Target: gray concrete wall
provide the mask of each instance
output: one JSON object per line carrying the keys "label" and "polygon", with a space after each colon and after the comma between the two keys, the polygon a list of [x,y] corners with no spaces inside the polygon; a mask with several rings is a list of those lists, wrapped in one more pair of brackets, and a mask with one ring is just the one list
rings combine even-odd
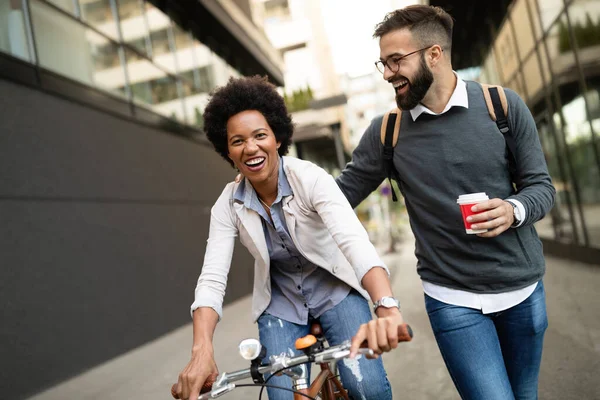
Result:
{"label": "gray concrete wall", "polygon": [[[22,86],[0,79],[0,302],[2,309],[0,330],[0,398],[23,398],[164,334],[190,321],[189,310],[207,239],[210,208],[226,182],[234,177],[234,170],[210,148]],[[252,261],[244,249],[237,245],[226,302],[250,292],[252,283]]]}

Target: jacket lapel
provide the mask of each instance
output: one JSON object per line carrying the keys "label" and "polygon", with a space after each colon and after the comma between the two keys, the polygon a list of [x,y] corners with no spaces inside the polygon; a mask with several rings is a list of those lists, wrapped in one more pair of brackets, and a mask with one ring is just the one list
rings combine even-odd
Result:
{"label": "jacket lapel", "polygon": [[260,217],[256,212],[249,210],[243,206],[243,204],[235,202],[234,207],[236,213],[242,225],[247,232],[251,241],[262,258],[264,262],[268,267],[270,259]]}
{"label": "jacket lapel", "polygon": [[304,254],[296,234],[296,221],[297,223],[296,215],[292,207],[290,207],[290,202],[294,201],[293,199],[294,195],[285,198],[282,209],[284,213],[284,217],[291,237],[298,250],[302,254]]}
{"label": "jacket lapel", "polygon": [[292,200],[294,196],[293,195],[285,198],[283,204],[282,208],[284,213],[284,218],[285,218],[288,229],[292,235],[294,235],[296,226],[296,217],[293,210],[292,209],[289,204]]}

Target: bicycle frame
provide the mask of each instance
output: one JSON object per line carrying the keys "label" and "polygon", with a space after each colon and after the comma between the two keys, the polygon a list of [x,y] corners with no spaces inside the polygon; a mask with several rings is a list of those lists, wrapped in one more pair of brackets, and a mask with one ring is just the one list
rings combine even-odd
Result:
{"label": "bicycle frame", "polygon": [[[321,371],[310,386],[309,388],[302,388],[296,387],[297,391],[314,398],[320,393],[322,400],[336,400],[341,397],[345,400],[349,400],[348,394],[337,377],[333,375],[328,363],[320,363]],[[301,400],[307,398],[297,393],[294,393],[294,400]]]}
{"label": "bicycle frame", "polygon": [[[346,356],[347,350],[341,352],[336,350],[337,347],[331,348],[325,348],[321,347],[324,339],[322,335],[320,325],[315,326],[311,330],[317,339],[316,345],[319,350],[315,355],[315,363],[320,366],[321,371],[310,386],[308,386],[308,372],[306,368],[302,368],[302,374],[298,375],[293,373],[294,370],[289,370],[285,373],[292,377],[292,386],[297,392],[294,393],[294,400],[299,400],[306,397],[301,394],[315,398],[320,392],[322,400],[336,400],[341,397],[344,400],[349,400],[347,393],[337,376],[334,375],[330,368],[330,364],[325,359],[342,357]],[[349,342],[347,341],[341,344],[345,347],[348,346]]]}

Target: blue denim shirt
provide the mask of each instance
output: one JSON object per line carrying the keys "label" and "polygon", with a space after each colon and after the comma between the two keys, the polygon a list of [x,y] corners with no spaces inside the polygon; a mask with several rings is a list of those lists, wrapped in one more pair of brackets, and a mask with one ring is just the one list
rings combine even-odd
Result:
{"label": "blue denim shirt", "polygon": [[243,203],[246,208],[256,211],[261,217],[263,229],[270,257],[270,269],[272,290],[270,303],[265,312],[292,323],[301,324],[307,324],[309,315],[316,318],[339,303],[347,296],[351,289],[348,285],[335,277],[327,271],[312,263],[301,254],[291,239],[282,208],[282,198],[294,195],[283,169],[283,159],[279,157],[278,191],[277,198],[271,206],[271,219],[261,204],[255,191],[249,181],[244,178],[234,195],[234,200]]}

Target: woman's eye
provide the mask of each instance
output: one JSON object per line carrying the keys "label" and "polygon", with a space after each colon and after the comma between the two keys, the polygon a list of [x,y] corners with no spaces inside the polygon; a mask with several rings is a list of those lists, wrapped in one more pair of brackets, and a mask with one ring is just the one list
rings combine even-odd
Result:
{"label": "woman's eye", "polygon": [[238,139],[235,140],[230,143],[233,145],[238,145],[242,143],[242,140]]}
{"label": "woman's eye", "polygon": [[262,138],[267,136],[267,134],[265,133],[259,133],[255,136],[258,138]]}

